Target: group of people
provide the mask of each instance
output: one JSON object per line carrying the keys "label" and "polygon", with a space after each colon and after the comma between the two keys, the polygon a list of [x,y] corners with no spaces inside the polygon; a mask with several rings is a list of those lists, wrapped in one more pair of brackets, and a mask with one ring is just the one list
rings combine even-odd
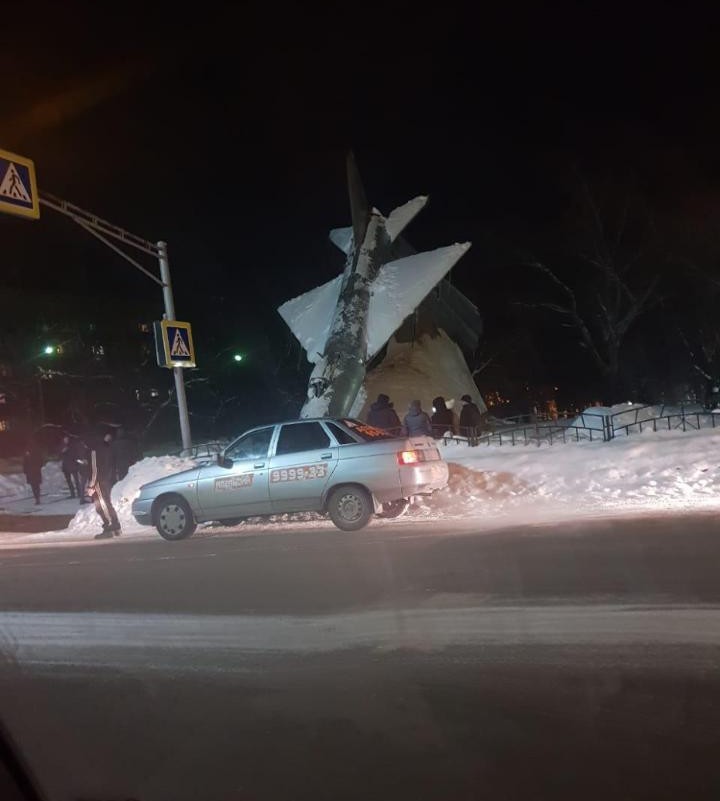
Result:
{"label": "group of people", "polygon": [[[141,457],[134,440],[126,435],[123,429],[119,429],[116,436],[110,431],[89,437],[65,436],[60,454],[60,463],[71,497],[79,499],[80,504],[93,502],[103,524],[102,530],[94,539],[108,539],[121,534],[120,523],[111,502],[111,487],[126,476],[131,465]],[[32,490],[36,505],[40,505],[40,491],[42,479],[43,454],[38,442],[33,440],[24,455],[24,471],[26,479]]]}
{"label": "group of people", "polygon": [[424,411],[419,400],[412,400],[407,413],[401,422],[388,395],[381,393],[371,406],[367,418],[367,423],[375,427],[406,436],[426,435],[441,438],[449,432],[453,435],[458,434],[472,438],[476,437],[483,423],[483,416],[478,407],[467,394],[461,397],[462,407],[457,425],[452,409],[448,408],[445,398],[441,396],[434,397],[432,416]]}

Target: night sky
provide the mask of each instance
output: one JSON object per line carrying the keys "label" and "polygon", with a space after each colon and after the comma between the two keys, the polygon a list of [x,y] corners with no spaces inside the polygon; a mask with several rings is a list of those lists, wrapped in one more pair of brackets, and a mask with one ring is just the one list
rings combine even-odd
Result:
{"label": "night sky", "polygon": [[[169,241],[178,317],[195,321],[199,340],[217,315],[232,316],[238,337],[251,347],[259,331],[282,331],[276,305],[334,276],[342,263],[327,240],[328,228],[350,223],[344,177],[344,152],[354,148],[370,201],[385,212],[419,193],[430,194],[431,203],[406,233],[418,250],[470,239],[475,245],[454,270],[453,280],[479,307],[489,327],[511,325],[501,312],[509,300],[508,286],[522,280],[510,270],[515,251],[552,234],[568,205],[567,182],[574,169],[588,176],[632,176],[660,218],[712,215],[720,202],[717,20],[662,3],[612,8],[606,3],[483,6],[478,5],[398,3],[384,6],[296,4],[291,10],[267,2],[236,5],[195,4],[191,14],[176,6],[123,7],[123,16],[109,16],[103,3],[34,5],[32,23],[24,7],[4,12],[0,67],[4,76],[0,114],[1,146],[35,159],[40,187],[147,237]],[[2,283],[31,292],[61,288],[90,297],[101,292],[128,299],[154,297],[154,286],[66,221],[46,211],[39,223],[3,218],[0,227],[4,250]]]}

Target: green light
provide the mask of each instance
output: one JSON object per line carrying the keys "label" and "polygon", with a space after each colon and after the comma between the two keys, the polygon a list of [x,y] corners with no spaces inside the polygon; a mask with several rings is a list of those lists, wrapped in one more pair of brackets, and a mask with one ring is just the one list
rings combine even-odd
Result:
{"label": "green light", "polygon": [[55,351],[55,347],[50,345],[44,347],[44,353],[47,355],[51,355],[56,352]]}
{"label": "green light", "polygon": [[240,354],[235,354],[234,357],[233,357],[236,362],[240,362],[243,360],[243,356]]}

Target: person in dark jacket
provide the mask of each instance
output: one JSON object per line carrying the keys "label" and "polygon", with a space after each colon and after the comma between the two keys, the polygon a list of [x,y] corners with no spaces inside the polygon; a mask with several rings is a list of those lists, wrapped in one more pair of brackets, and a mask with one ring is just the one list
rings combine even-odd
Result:
{"label": "person in dark jacket", "polygon": [[399,418],[393,407],[388,395],[380,393],[376,401],[371,406],[367,418],[367,423],[372,426],[395,433],[399,433],[401,426]]}
{"label": "person in dark jacket", "polygon": [[410,403],[408,412],[403,421],[403,434],[407,436],[416,436],[431,435],[431,422],[429,416],[423,411],[419,400],[414,400]]}
{"label": "person in dark jacket", "polygon": [[447,408],[445,400],[441,395],[433,399],[433,414],[431,420],[433,437],[440,438],[448,431],[455,434],[455,425],[454,416],[452,410]]}
{"label": "person in dark jacket", "polygon": [[40,505],[40,489],[42,481],[42,474],[43,458],[42,453],[37,443],[32,441],[29,445],[24,455],[23,464],[23,468],[27,482],[30,486],[32,490],[36,505]]}
{"label": "person in dark jacket", "polygon": [[90,445],[90,477],[86,492],[94,501],[96,510],[103,522],[103,528],[101,533],[95,535],[95,539],[110,539],[114,536],[120,536],[121,530],[118,518],[111,502],[111,489],[116,479],[116,468],[112,437],[111,433],[107,433],[101,438]]}
{"label": "person in dark jacket", "polygon": [[472,400],[468,394],[462,396],[461,400],[463,404],[459,422],[461,435],[470,437],[476,435],[482,424],[483,416],[478,407]]}
{"label": "person in dark jacket", "polygon": [[77,497],[82,499],[83,492],[83,488],[80,477],[80,471],[81,461],[83,457],[81,444],[76,437],[65,436],[63,439],[63,446],[61,450],[61,468],[67,483],[71,498]]}
{"label": "person in dark jacket", "polygon": [[113,446],[115,453],[115,457],[118,481],[125,478],[131,466],[139,460],[140,456],[138,445],[134,438],[130,437],[122,426],[118,431]]}
{"label": "person in dark jacket", "polygon": [[81,492],[80,493],[80,505],[92,502],[88,495],[87,490],[90,478],[91,471],[90,462],[90,449],[87,444],[88,438],[84,438],[76,437],[76,443]]}

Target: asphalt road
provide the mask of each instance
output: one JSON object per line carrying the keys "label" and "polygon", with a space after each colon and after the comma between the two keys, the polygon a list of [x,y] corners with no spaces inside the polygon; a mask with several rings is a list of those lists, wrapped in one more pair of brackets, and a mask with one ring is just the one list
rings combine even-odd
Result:
{"label": "asphalt road", "polygon": [[378,526],[350,536],[331,529],[252,533],[217,531],[178,544],[156,540],[0,551],[0,710],[49,798],[91,800],[336,799],[715,799],[720,797],[720,557],[720,521],[707,515],[506,529],[478,534],[471,526],[406,523]]}

